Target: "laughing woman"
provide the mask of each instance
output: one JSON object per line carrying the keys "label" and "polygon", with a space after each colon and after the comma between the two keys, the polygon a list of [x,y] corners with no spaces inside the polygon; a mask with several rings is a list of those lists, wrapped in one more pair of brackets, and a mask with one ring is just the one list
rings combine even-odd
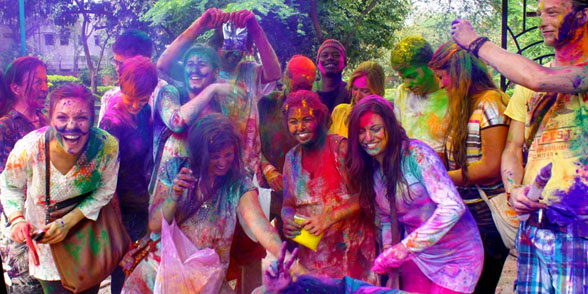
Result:
{"label": "laughing woman", "polygon": [[400,289],[410,292],[421,293],[471,293],[474,289],[482,268],[483,249],[474,219],[466,208],[435,151],[420,141],[408,138],[404,130],[397,121],[390,103],[379,96],[368,96],[359,102],[351,112],[349,123],[349,144],[347,165],[354,190],[359,192],[361,205],[366,214],[373,216],[378,213],[384,251],[377,257],[373,270],[381,274],[387,273],[396,268],[400,268]]}

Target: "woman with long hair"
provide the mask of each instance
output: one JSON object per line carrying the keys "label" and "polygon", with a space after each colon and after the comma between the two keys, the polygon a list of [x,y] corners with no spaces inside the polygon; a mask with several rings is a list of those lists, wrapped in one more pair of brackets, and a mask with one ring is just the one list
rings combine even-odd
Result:
{"label": "woman with long hair", "polygon": [[482,269],[482,245],[473,219],[461,199],[436,152],[423,142],[408,138],[396,118],[391,104],[380,96],[371,95],[357,103],[350,114],[348,155],[346,164],[353,191],[359,194],[362,210],[372,219],[377,216],[380,227],[382,252],[378,257],[372,270],[379,274],[390,273],[391,279],[389,286],[395,286],[396,269],[400,268],[400,289],[410,292],[423,293],[472,293]]}
{"label": "woman with long hair", "polygon": [[[241,143],[232,122],[221,114],[213,113],[205,116],[192,125],[188,131],[187,142],[189,153],[194,155],[187,157],[173,157],[162,166],[163,171],[157,186],[149,210],[149,225],[152,240],[159,240],[163,221],[170,223],[175,218],[181,231],[200,249],[211,248],[217,252],[224,271],[228,268],[231,244],[237,221],[237,212],[241,215],[256,236],[267,236],[258,240],[263,245],[267,245],[269,239],[279,244],[280,240],[276,230],[267,222],[259,222],[256,215],[260,213],[261,209],[257,200],[257,191],[244,171],[240,155]],[[159,241],[157,241],[157,247],[142,260],[125,282],[123,293],[152,293],[159,263],[161,250]],[[224,282],[218,293],[231,293],[230,287]]]}
{"label": "woman with long hair", "polygon": [[375,95],[384,96],[385,92],[385,74],[383,68],[377,63],[373,61],[365,61],[358,66],[351,75],[347,84],[347,88],[351,95],[351,103],[345,103],[337,105],[333,110],[331,117],[332,121],[331,125],[329,129],[329,133],[347,137],[348,133],[348,121],[349,115],[353,106],[362,99],[370,94]]}
{"label": "woman with long hair", "polygon": [[504,192],[500,171],[500,160],[505,143],[510,119],[503,114],[508,102],[508,96],[497,88],[492,79],[484,62],[452,42],[448,42],[440,47],[435,53],[429,65],[439,79],[440,87],[446,89],[449,103],[448,110],[448,131],[445,138],[446,162],[450,176],[477,222],[484,246],[484,269],[475,293],[494,291],[500,277],[503,265],[510,251],[504,245],[492,218],[490,209],[480,196],[479,189],[483,190],[490,198]]}

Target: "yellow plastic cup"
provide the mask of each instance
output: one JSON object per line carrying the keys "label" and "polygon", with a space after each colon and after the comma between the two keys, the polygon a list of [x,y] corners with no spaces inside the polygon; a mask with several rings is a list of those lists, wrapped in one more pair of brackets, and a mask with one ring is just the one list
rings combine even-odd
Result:
{"label": "yellow plastic cup", "polygon": [[[307,229],[302,228],[299,235],[298,235],[292,239],[294,241],[316,252],[317,247],[324,233],[318,236],[311,233],[306,230]],[[294,221],[298,224],[302,224],[306,219],[302,217],[298,216],[294,216]]]}

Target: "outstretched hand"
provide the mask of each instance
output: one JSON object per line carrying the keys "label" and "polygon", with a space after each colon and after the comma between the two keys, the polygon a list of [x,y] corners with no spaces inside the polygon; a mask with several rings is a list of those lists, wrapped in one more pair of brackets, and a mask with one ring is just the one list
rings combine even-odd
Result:
{"label": "outstretched hand", "polygon": [[254,23],[258,23],[257,22],[255,15],[251,12],[247,10],[239,10],[241,11],[237,11],[230,14],[230,20],[233,21],[236,27],[248,27]]}
{"label": "outstretched hand", "polygon": [[211,8],[206,10],[204,14],[199,18],[200,25],[201,25],[208,29],[214,29],[221,26],[225,22],[229,20],[231,14],[223,12],[221,9],[215,8]]}
{"label": "outstretched hand", "polygon": [[290,272],[291,267],[297,258],[298,248],[296,248],[288,258],[286,257],[287,253],[287,243],[283,241],[279,257],[278,258],[277,263],[272,263],[266,270],[264,274],[264,284],[266,293],[277,293],[288,286],[292,280]]}
{"label": "outstretched hand", "polygon": [[464,19],[458,19],[453,20],[451,27],[451,32],[453,39],[457,45],[466,50],[468,50],[472,42],[478,38],[479,36],[472,26],[470,22]]}

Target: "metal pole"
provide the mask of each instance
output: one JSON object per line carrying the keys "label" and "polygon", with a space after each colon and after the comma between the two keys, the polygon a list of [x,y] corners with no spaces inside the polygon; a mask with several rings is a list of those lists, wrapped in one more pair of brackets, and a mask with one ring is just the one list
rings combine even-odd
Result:
{"label": "metal pole", "polygon": [[[507,45],[508,23],[508,0],[502,0],[502,27],[501,46],[502,48],[507,49]],[[507,90],[506,89],[506,81],[505,77],[501,74],[500,82],[500,86],[503,91]]]}
{"label": "metal pole", "polygon": [[21,56],[26,56],[26,44],[25,23],[25,15],[24,4],[24,0],[19,0],[19,14],[20,24],[21,50]]}

